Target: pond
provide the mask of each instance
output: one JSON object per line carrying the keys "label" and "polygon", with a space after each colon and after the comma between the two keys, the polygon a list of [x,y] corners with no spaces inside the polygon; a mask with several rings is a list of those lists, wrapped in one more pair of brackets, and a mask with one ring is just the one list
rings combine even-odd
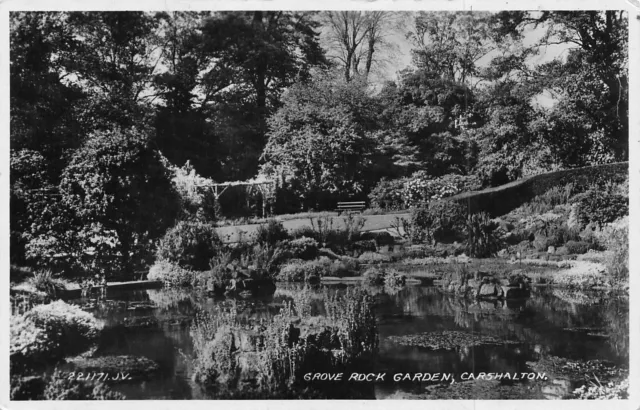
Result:
{"label": "pond", "polygon": [[[409,286],[398,290],[370,288],[376,302],[379,337],[379,353],[373,366],[375,373],[387,373],[385,379],[374,384],[371,398],[419,398],[431,381],[394,381],[392,376],[397,373],[430,373],[453,374],[454,379],[459,381],[467,374],[532,372],[531,363],[546,357],[557,357],[585,361],[597,359],[628,368],[628,300],[603,293],[580,293],[544,287],[535,287],[529,299],[516,301],[477,302],[465,300],[444,294],[437,287]],[[149,378],[111,384],[112,388],[125,394],[128,399],[208,399],[207,394],[191,379],[193,347],[189,331],[190,321],[198,309],[212,311],[217,307],[233,310],[244,320],[270,319],[286,303],[302,292],[302,285],[279,284],[274,296],[257,299],[240,300],[213,298],[198,292],[180,289],[164,289],[110,292],[106,300],[97,303],[82,299],[70,301],[82,305],[107,323],[94,356],[125,355],[143,356],[159,363],[159,370]],[[406,341],[424,334],[450,334],[446,332],[464,332],[479,340],[486,337],[494,342],[486,344],[470,343],[438,349]],[[558,398],[577,387],[576,382],[551,379],[538,383],[529,398]],[[312,315],[323,315],[322,300],[328,292],[345,292],[345,285],[310,287]]]}

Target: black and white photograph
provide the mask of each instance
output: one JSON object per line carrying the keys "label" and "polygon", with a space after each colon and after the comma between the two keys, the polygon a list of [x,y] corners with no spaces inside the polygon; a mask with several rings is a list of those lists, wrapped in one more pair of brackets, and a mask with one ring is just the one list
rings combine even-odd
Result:
{"label": "black and white photograph", "polygon": [[482,7],[486,2],[457,9],[386,8],[345,2],[345,10],[269,3],[250,9],[230,2],[141,9],[134,1],[127,10],[23,8],[15,2],[5,11],[7,54],[3,56],[6,116],[4,187],[9,190],[2,259],[8,271],[5,328],[7,351],[2,407],[25,408],[24,401],[166,400],[249,400],[626,400],[632,394],[630,333],[639,323],[630,313],[630,168],[630,156],[638,142],[630,121],[631,67],[637,67],[638,11],[629,3],[613,1],[591,9],[544,9],[531,2],[530,9]]}

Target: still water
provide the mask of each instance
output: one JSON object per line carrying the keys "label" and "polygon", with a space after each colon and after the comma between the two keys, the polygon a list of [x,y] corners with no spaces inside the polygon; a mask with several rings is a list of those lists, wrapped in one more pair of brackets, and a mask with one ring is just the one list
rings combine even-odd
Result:
{"label": "still water", "polygon": [[[532,370],[525,364],[547,356],[556,356],[577,360],[604,360],[628,366],[628,300],[603,293],[579,293],[542,287],[534,289],[529,299],[511,302],[483,302],[467,301],[443,294],[435,287],[409,286],[397,291],[374,288],[369,289],[375,295],[380,345],[375,371],[388,374],[385,383],[375,383],[375,398],[387,398],[405,392],[414,392],[425,388],[423,383],[395,383],[390,379],[394,373],[453,373],[457,377],[466,372],[527,372]],[[83,305],[106,323],[106,327],[94,356],[123,355],[143,356],[158,362],[161,370],[148,380],[114,384],[112,388],[125,394],[128,399],[208,399],[206,395],[192,380],[192,343],[189,333],[190,321],[197,309],[213,310],[217,306],[235,310],[240,317],[247,321],[274,316],[285,302],[289,301],[303,289],[298,285],[279,284],[275,295],[266,298],[245,300],[215,299],[193,291],[170,289],[110,292],[106,302],[95,303],[79,299],[71,302]],[[396,337],[448,330],[470,332],[516,343],[437,350],[394,343]],[[323,315],[322,299],[326,292],[343,292],[345,288],[320,286],[312,289],[312,315]],[[566,383],[560,385],[565,391],[577,387]]]}

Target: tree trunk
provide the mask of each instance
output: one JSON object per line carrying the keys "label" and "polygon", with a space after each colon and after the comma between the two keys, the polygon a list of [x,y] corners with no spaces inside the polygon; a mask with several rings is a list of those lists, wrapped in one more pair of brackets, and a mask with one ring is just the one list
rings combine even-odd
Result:
{"label": "tree trunk", "polygon": [[131,278],[133,273],[133,268],[131,262],[130,254],[131,250],[131,234],[128,232],[121,232],[118,234],[121,244],[121,260],[124,271],[125,278]]}

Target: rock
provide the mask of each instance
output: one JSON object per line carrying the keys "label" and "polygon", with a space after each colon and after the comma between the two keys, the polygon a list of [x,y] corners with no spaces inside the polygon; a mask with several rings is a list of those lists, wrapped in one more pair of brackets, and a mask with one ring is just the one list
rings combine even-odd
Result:
{"label": "rock", "polygon": [[497,256],[502,258],[506,258],[508,257],[508,253],[507,249],[501,249],[497,254]]}
{"label": "rock", "polygon": [[503,288],[497,284],[488,284],[484,283],[486,284],[481,284],[477,293],[477,298],[484,299],[490,298],[494,299],[498,299],[503,298],[504,294]]}
{"label": "rock", "polygon": [[557,249],[553,246],[549,246],[547,250],[547,253],[551,255],[554,254],[555,254],[556,250]]}

